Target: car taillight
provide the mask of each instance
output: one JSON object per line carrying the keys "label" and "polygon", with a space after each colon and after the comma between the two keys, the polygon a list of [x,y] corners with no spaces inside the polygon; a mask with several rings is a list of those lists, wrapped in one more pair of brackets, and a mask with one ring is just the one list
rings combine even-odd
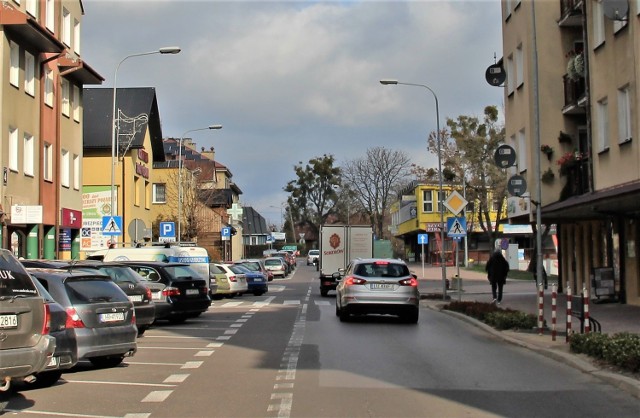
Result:
{"label": "car taillight", "polygon": [[236,282],[237,281],[236,276],[229,276],[229,280],[233,282]]}
{"label": "car taillight", "polygon": [[145,292],[148,299],[151,300],[152,300],[152,293],[150,288],[145,288]]}
{"label": "car taillight", "polygon": [[43,335],[48,335],[50,331],[51,323],[51,319],[50,308],[48,304],[44,302],[44,318],[42,332]]}
{"label": "car taillight", "polygon": [[66,311],[67,313],[66,328],[85,328],[85,325],[78,315],[76,310],[74,309],[76,308],[67,308]]}
{"label": "car taillight", "polygon": [[132,309],[131,324],[136,324],[135,308],[133,311]]}
{"label": "car taillight", "polygon": [[406,279],[399,281],[399,284],[403,286],[407,286],[416,287],[418,286],[418,282],[415,278],[411,277],[413,278]]}
{"label": "car taillight", "polygon": [[162,291],[163,296],[168,297],[174,296],[178,296],[180,295],[180,291],[178,288],[174,287],[165,287]]}
{"label": "car taillight", "polygon": [[361,285],[366,283],[366,280],[359,278],[351,276],[345,278],[345,284],[346,286],[357,285]]}

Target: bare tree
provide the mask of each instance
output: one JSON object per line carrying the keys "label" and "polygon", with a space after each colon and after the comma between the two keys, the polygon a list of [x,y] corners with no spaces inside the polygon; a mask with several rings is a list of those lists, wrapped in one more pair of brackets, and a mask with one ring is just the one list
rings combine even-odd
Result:
{"label": "bare tree", "polygon": [[389,208],[391,201],[395,196],[393,192],[403,185],[410,173],[410,160],[406,153],[396,150],[390,150],[383,147],[375,147],[367,150],[366,155],[361,158],[348,161],[343,168],[343,183],[352,193],[358,205],[358,209],[368,216],[377,236],[382,237],[384,233],[384,220]]}

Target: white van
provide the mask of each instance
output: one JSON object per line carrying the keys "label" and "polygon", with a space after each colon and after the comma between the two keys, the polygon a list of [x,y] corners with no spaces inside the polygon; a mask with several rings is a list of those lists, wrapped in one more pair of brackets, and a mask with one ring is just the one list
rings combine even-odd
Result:
{"label": "white van", "polygon": [[209,256],[206,248],[191,246],[179,246],[175,245],[167,246],[157,246],[131,247],[109,249],[96,251],[89,255],[87,259],[107,261],[155,261],[176,262],[190,264],[192,268],[200,274],[205,280],[209,281]]}

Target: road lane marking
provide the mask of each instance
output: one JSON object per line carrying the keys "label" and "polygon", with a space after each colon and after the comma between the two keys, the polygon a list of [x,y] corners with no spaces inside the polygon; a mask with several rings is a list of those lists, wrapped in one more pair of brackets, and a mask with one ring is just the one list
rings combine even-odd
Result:
{"label": "road lane marking", "polygon": [[[71,417],[94,418],[123,418],[121,417],[115,417],[100,415],[77,414],[71,413],[65,413],[45,411],[31,410],[22,410],[24,409],[17,410],[7,408],[2,411],[7,412],[18,414],[29,414],[45,416],[58,416]],[[144,414],[145,417],[147,417],[151,414]],[[130,417],[128,413],[125,418]]]}
{"label": "road lane marking", "polygon": [[176,385],[161,384],[155,383],[147,383],[125,382],[102,381],[80,380],[69,380],[65,378],[65,382],[70,383],[92,384],[115,385],[143,386],[154,387],[175,387]]}
{"label": "road lane marking", "polygon": [[327,306],[331,305],[331,302],[327,301],[320,301],[316,300],[315,303],[315,305],[320,306]]}
{"label": "road lane marking", "polygon": [[185,369],[191,369],[198,368],[204,363],[201,361],[191,361],[187,362],[180,368]]}
{"label": "road lane marking", "polygon": [[143,365],[162,366],[181,366],[185,363],[166,363],[146,362],[136,362],[126,361],[126,364],[131,365]]}
{"label": "road lane marking", "polygon": [[164,381],[164,383],[180,383],[184,382],[189,375],[190,374],[175,374],[168,376]]}
{"label": "road lane marking", "polygon": [[300,305],[300,300],[285,300],[283,303],[283,305]]}
{"label": "road lane marking", "polygon": [[150,393],[140,402],[162,402],[168,398],[171,394],[174,391],[154,391]]}
{"label": "road lane marking", "polygon": [[206,357],[211,356],[214,352],[214,350],[209,350],[207,351],[200,351],[195,354],[194,353],[194,357]]}
{"label": "road lane marking", "polygon": [[223,346],[225,344],[217,342],[214,342],[207,345],[207,348],[219,348]]}
{"label": "road lane marking", "polygon": [[232,337],[230,336],[220,336],[215,339],[221,341],[226,341],[230,339]]}
{"label": "road lane marking", "polygon": [[142,349],[163,350],[200,350],[203,348],[201,347],[172,347],[152,346],[138,346],[138,350]]}

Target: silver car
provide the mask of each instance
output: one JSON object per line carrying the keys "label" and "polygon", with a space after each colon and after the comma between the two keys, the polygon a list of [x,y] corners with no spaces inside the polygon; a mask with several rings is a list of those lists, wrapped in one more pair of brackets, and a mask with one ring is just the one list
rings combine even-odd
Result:
{"label": "silver car", "polygon": [[419,316],[419,295],[417,278],[409,271],[408,267],[402,260],[386,259],[358,259],[353,261],[343,270],[333,275],[338,282],[336,290],[336,314],[343,322],[348,321],[351,315],[376,314],[390,314],[399,316],[407,323],[417,323]]}

